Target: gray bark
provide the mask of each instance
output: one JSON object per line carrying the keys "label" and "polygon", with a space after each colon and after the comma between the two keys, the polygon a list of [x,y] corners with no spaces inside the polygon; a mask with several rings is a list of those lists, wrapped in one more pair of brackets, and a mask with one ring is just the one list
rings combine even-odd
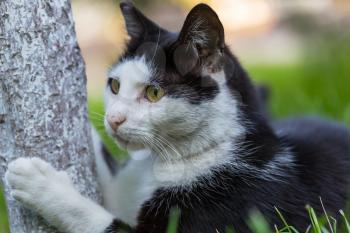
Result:
{"label": "gray bark", "polygon": [[[31,157],[36,156],[48,161],[56,168],[67,170],[78,190],[84,195],[96,201],[100,201],[94,169],[90,128],[87,115],[87,102],[85,68],[76,39],[70,4],[69,0],[0,0],[0,177],[3,177],[7,164],[18,157]],[[10,221],[10,231],[15,233],[30,232],[57,232],[51,228],[38,216],[23,207],[12,199],[9,193],[9,189],[4,183]]]}

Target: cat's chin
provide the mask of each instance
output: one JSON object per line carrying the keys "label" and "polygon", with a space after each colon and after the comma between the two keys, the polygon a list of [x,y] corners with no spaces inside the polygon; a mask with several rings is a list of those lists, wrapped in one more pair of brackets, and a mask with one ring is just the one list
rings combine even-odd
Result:
{"label": "cat's chin", "polygon": [[119,147],[124,150],[129,151],[135,151],[145,149],[145,146],[141,143],[130,140],[126,140],[120,137],[115,135],[114,137]]}

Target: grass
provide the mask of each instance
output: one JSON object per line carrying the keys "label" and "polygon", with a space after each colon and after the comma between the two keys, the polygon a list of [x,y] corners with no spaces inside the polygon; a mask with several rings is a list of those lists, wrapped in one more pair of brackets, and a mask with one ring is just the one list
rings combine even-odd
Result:
{"label": "grass", "polygon": [[269,103],[273,117],[278,118],[290,116],[310,114],[315,115],[320,115],[342,121],[350,125],[350,92],[347,90],[350,85],[350,65],[348,71],[343,73],[338,70],[330,73],[321,71],[322,65],[310,67],[299,64],[295,65],[283,66],[276,67],[260,66],[249,67],[250,74],[256,81],[269,87],[271,94]]}
{"label": "grass", "polygon": [[[306,211],[308,212],[310,220],[310,225],[306,232],[309,233],[338,233],[336,232],[345,233],[350,233],[350,229],[349,225],[348,220],[343,211],[340,211],[341,217],[340,222],[345,224],[344,229],[338,227],[339,223],[336,219],[331,216],[325,211],[323,216],[317,216],[313,208],[309,206],[306,206]],[[262,215],[258,213],[252,216],[249,222],[250,227],[254,233],[269,233],[273,232],[280,233],[304,233],[295,228],[287,223],[280,211],[275,207],[276,212],[279,216],[283,223],[283,227],[279,228],[275,225],[273,230],[271,229]]]}
{"label": "grass", "polygon": [[[317,216],[313,208],[307,205],[305,211],[309,212],[310,225],[306,232],[307,233],[350,233],[350,225],[347,218],[342,210],[340,212],[341,218],[341,222],[344,223],[344,228],[339,228],[343,230],[339,230],[338,225],[339,224],[337,220],[331,216],[330,217],[324,208],[324,216]],[[283,224],[279,229],[276,224],[272,230],[262,214],[258,212],[253,212],[250,217],[248,221],[248,225],[252,232],[257,233],[269,233],[273,232],[278,233],[305,233],[298,230],[294,226],[289,225],[279,210],[275,208],[277,214],[280,218]],[[177,226],[179,213],[176,209],[171,212],[167,233],[176,233]],[[234,229],[228,226],[225,233],[235,233]],[[323,206],[322,199],[321,201]]]}
{"label": "grass", "polygon": [[6,210],[6,207],[4,199],[2,195],[3,191],[0,185],[0,233],[7,233],[8,231],[8,222]]}

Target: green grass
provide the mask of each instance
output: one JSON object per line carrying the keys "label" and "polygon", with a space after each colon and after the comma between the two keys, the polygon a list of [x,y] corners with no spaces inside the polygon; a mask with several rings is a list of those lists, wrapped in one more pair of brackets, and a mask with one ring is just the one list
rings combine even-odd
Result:
{"label": "green grass", "polygon": [[[307,211],[309,215],[310,221],[310,226],[307,231],[307,233],[350,233],[350,225],[346,216],[342,210],[340,213],[341,217],[338,221],[331,216],[324,210],[324,216],[317,216],[315,212],[312,207],[306,205],[305,211]],[[305,233],[300,231],[294,227],[288,224],[279,210],[275,208],[277,214],[280,218],[283,224],[281,227],[274,226],[274,229],[271,228],[262,214],[258,212],[253,212],[247,222],[250,229],[255,233],[273,233],[271,232],[280,233]],[[170,216],[170,218],[167,233],[176,233],[176,227],[178,222],[179,212],[175,210]],[[235,233],[234,228],[228,226],[225,233]],[[338,228],[339,224],[339,220],[345,226],[342,228]]]}
{"label": "green grass", "polygon": [[[307,211],[309,215],[310,221],[310,225],[308,229],[307,228],[307,233],[350,233],[350,225],[346,216],[343,211],[340,211],[341,219],[337,221],[334,217],[328,215],[325,210],[323,216],[317,216],[313,208],[307,205],[305,211]],[[294,227],[288,224],[279,210],[275,208],[277,214],[280,218],[283,224],[281,227],[274,226],[274,229],[272,229],[262,214],[258,212],[253,212],[247,222],[250,229],[255,233],[273,233],[271,232],[280,233],[305,233],[300,231]],[[179,212],[175,210],[170,216],[170,218],[167,233],[176,233],[176,228],[178,221],[179,216]],[[225,233],[235,233],[234,228],[228,226]],[[340,221],[345,226],[342,228],[338,228],[339,222]]]}
{"label": "green grass", "polygon": [[274,67],[262,66],[256,66],[248,67],[250,74],[257,83],[263,84],[269,87],[271,94],[269,101],[270,107],[273,117],[278,118],[290,116],[310,114],[313,115],[320,115],[342,121],[350,125],[350,94],[349,90],[350,84],[350,65],[347,72],[343,73],[339,71],[329,72],[322,73],[322,65],[310,67],[299,64],[294,65]]}
{"label": "green grass", "polygon": [[6,209],[6,205],[4,199],[2,195],[3,191],[0,185],[0,233],[7,233],[8,231],[8,223]]}

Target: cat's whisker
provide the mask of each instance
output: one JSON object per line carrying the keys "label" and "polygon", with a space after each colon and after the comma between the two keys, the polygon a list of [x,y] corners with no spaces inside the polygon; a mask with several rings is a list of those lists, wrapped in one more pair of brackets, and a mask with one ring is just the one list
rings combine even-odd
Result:
{"label": "cat's whisker", "polygon": [[[158,138],[154,137],[155,136],[146,132],[143,132],[144,135],[147,135],[146,138],[148,142],[148,146],[156,151],[157,154],[167,163],[171,163],[171,161],[172,157],[169,157],[170,154],[168,150],[171,146],[172,145],[167,145],[170,143],[166,143],[162,140]],[[177,152],[173,147],[172,149],[172,151],[173,149],[176,154]]]}
{"label": "cat's whisker", "polygon": [[90,114],[93,114],[97,116],[105,117],[105,115],[98,112],[92,111],[87,112]]}
{"label": "cat's whisker", "polygon": [[131,129],[132,133],[130,132],[129,134],[137,137],[144,142],[145,146],[152,149],[156,150],[159,155],[165,160],[167,160],[167,158],[165,155],[164,157],[165,149],[162,144],[158,143],[160,142],[154,142],[156,141],[152,140],[152,135],[151,135],[145,131],[144,131],[140,129]]}
{"label": "cat's whisker", "polygon": [[104,118],[101,118],[92,116],[88,116],[89,119],[100,121],[104,121]]}
{"label": "cat's whisker", "polygon": [[[176,155],[180,155],[180,153],[178,151],[175,147],[173,143],[171,143],[168,139],[163,136],[162,136],[160,131],[156,129],[152,129],[152,137],[156,139],[159,143],[163,144],[168,147],[175,152]],[[182,156],[178,156],[180,157]]]}
{"label": "cat's whisker", "polygon": [[166,162],[167,164],[169,161],[166,151],[165,153],[166,149],[160,144],[156,143],[150,138],[145,136],[144,138],[147,142],[147,146],[155,150],[158,156],[159,155],[162,159],[162,160]]}
{"label": "cat's whisker", "polygon": [[171,143],[165,138],[159,135],[156,135],[155,138],[161,142],[159,143],[162,143],[173,151],[177,157],[177,158],[181,158],[182,157],[180,153],[178,151],[174,146],[172,143]]}
{"label": "cat's whisker", "polygon": [[151,60],[151,63],[154,63],[154,59],[156,55],[158,48],[160,40],[160,37],[161,31],[162,30],[158,29],[158,36],[155,51],[154,49],[154,53]]}
{"label": "cat's whisker", "polygon": [[161,156],[166,163],[171,163],[171,157],[169,155],[168,149],[164,146],[162,142],[157,139],[153,137],[152,139],[151,139],[153,143],[152,144],[152,148],[155,144],[156,148],[158,148],[157,153],[158,155],[162,155]]}

